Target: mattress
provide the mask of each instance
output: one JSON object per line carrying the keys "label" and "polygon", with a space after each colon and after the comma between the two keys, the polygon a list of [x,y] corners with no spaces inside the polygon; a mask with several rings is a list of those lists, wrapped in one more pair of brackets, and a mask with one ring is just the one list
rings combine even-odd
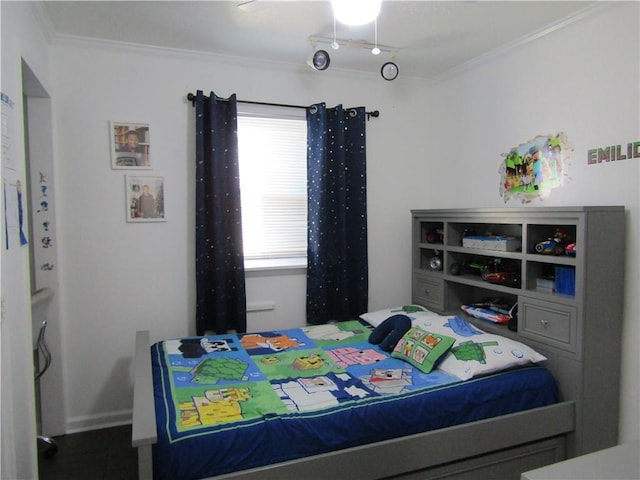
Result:
{"label": "mattress", "polygon": [[197,479],[266,465],[493,417],[557,402],[557,387],[552,375],[543,367],[531,366],[503,371],[463,381],[436,369],[427,374],[367,342],[372,328],[362,320],[334,324],[241,335],[223,335],[166,340],[151,347],[158,440],[153,449],[153,469],[155,479]]}

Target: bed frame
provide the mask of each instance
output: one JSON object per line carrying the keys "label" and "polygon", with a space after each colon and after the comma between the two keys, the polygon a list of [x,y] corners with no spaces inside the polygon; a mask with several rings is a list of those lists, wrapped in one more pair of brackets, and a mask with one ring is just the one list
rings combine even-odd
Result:
{"label": "bed frame", "polygon": [[[553,405],[442,429],[384,441],[215,477],[221,479],[303,478],[307,479],[346,478],[391,478],[408,479],[462,478],[466,479],[507,478],[519,479],[521,472],[566,459],[567,453],[567,439],[574,432],[576,424],[575,417],[576,402],[570,400]],[[157,440],[152,379],[149,331],[139,331],[136,336],[136,352],[134,362],[134,399],[132,445],[138,448],[139,480],[152,480],[152,446]]]}
{"label": "bed frame", "polygon": [[[518,299],[518,330],[513,332],[504,326],[467,318],[472,323],[486,332],[509,337],[532,347],[548,359],[543,364],[554,374],[562,403],[484,420],[225,475],[217,478],[261,479],[265,478],[450,479],[498,478],[520,480],[520,473],[568,458],[612,447],[618,443],[620,372],[619,348],[621,336],[624,270],[625,209],[621,206],[553,208],[412,210],[412,243],[413,273],[411,301],[440,313],[459,311],[459,306],[475,296],[508,292]],[[572,259],[557,257],[545,258],[524,252],[505,252],[500,256],[519,260],[531,281],[542,261],[575,268],[575,296],[566,298],[529,289],[512,289],[450,275],[434,274],[421,266],[421,259],[435,247],[423,241],[423,233],[436,226],[441,226],[448,240],[435,246],[444,253],[445,263],[466,254],[487,255],[486,251],[462,248],[457,240],[466,224],[477,225],[489,231],[515,229],[528,242],[541,240],[548,226],[561,226],[575,233],[581,253]],[[140,480],[152,479],[151,446],[156,440],[156,431],[151,369],[149,331],[137,333],[136,345],[133,426],[133,445],[139,448]]]}

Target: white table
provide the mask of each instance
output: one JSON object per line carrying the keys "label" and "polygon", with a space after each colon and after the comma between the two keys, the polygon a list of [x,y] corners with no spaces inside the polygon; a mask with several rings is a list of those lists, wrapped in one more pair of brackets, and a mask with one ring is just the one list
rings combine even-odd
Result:
{"label": "white table", "polygon": [[640,444],[637,440],[632,442],[571,459],[526,472],[521,475],[521,480],[640,480]]}

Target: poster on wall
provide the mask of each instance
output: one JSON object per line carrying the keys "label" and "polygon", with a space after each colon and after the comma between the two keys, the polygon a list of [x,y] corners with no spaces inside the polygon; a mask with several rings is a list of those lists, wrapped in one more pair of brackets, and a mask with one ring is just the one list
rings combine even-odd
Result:
{"label": "poster on wall", "polygon": [[111,159],[113,169],[151,169],[150,145],[149,124],[144,123],[126,122],[118,122],[110,121]]}
{"label": "poster on wall", "polygon": [[512,198],[519,200],[523,203],[528,203],[536,199],[544,200],[549,197],[552,190],[562,186],[569,181],[568,168],[571,162],[574,148],[569,142],[565,133],[561,132],[557,134],[540,135],[517,146],[502,154],[503,159],[499,167],[500,179],[500,193],[505,203]]}
{"label": "poster on wall", "polygon": [[14,115],[14,102],[5,92],[0,92],[1,108],[1,156],[2,166],[5,168],[16,169],[16,167],[12,153],[13,145],[12,119]]}
{"label": "poster on wall", "polygon": [[13,175],[5,175],[11,171],[5,171],[3,178],[3,204],[4,208],[3,217],[5,241],[5,248],[7,251],[16,239],[21,246],[29,244],[25,232],[25,226],[26,218],[24,209],[22,187],[21,181]]}
{"label": "poster on wall", "polygon": [[165,194],[164,182],[164,178],[160,176],[144,176],[126,175],[126,210],[127,222],[165,222],[164,196]]}
{"label": "poster on wall", "polygon": [[16,146],[15,137],[16,116],[15,103],[11,97],[4,92],[0,92],[1,112],[1,152],[2,178],[2,203],[3,207],[2,218],[4,226],[3,232],[5,249],[9,250],[14,244],[24,246],[28,244],[25,227],[27,219],[24,207],[22,182],[17,168],[15,150]]}

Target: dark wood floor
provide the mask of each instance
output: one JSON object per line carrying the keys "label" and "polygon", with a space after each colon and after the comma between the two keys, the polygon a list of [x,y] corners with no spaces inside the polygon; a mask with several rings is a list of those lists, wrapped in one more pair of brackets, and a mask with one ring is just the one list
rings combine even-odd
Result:
{"label": "dark wood floor", "polygon": [[48,459],[45,450],[41,449],[39,456],[39,480],[138,480],[136,450],[131,447],[131,425],[124,426],[66,435],[54,438],[58,448],[57,452]]}

